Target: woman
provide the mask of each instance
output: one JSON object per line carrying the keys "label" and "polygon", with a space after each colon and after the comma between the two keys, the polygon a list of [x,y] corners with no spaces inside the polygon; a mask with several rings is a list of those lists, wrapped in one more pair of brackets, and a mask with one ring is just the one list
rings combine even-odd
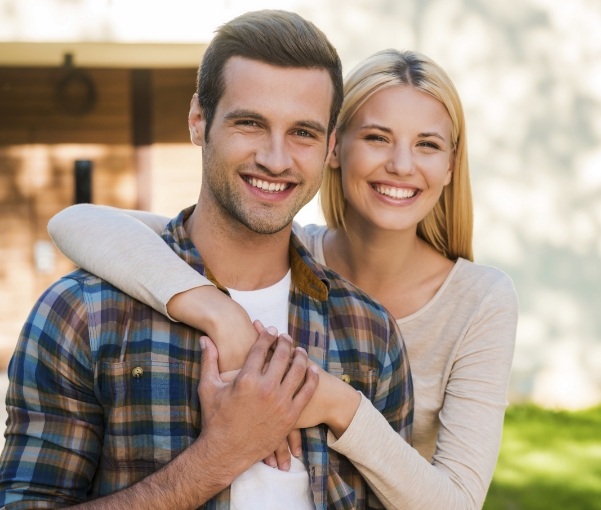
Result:
{"label": "woman", "polygon": [[[372,405],[361,405],[348,428],[329,438],[330,447],[346,456],[358,467],[387,508],[434,509],[481,509],[494,469],[499,449],[517,318],[517,299],[510,278],[497,270],[472,263],[472,210],[462,106],[451,80],[433,61],[417,53],[385,50],[366,59],[350,73],[345,84],[345,98],[338,122],[336,146],[326,168],[321,196],[327,227],[307,226],[301,234],[314,256],[382,302],[396,317],[407,347],[415,386],[414,447],[386,429]],[[239,328],[246,328],[251,342],[254,333],[244,313],[231,311],[236,306],[206,282],[172,253],[152,231],[124,212],[91,206],[76,206],[61,213],[51,221],[50,230],[59,247],[75,261],[161,311],[207,332],[218,344],[221,356],[233,361],[222,370],[238,366],[248,347],[241,348]],[[134,212],[159,232],[167,219]],[[101,237],[106,245],[99,248],[93,241]]]}

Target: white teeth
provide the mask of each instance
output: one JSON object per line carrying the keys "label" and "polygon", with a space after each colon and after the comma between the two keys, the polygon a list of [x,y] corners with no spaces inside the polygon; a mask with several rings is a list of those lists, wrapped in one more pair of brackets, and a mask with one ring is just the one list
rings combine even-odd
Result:
{"label": "white teeth", "polygon": [[264,191],[273,192],[279,192],[283,191],[289,187],[289,183],[277,183],[269,182],[254,178],[246,178],[245,180],[254,187],[256,187]]}
{"label": "white teeth", "polygon": [[417,194],[417,189],[401,188],[379,185],[374,185],[373,188],[379,193],[386,196],[397,199],[404,199],[411,198]]}

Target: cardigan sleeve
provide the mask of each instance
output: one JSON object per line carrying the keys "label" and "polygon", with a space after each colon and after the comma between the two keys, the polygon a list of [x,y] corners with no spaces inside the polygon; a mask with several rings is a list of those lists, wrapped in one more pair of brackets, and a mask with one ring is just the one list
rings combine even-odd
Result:
{"label": "cardigan sleeve", "polygon": [[192,268],[167,247],[159,235],[170,219],[152,213],[88,204],[78,204],[67,208],[55,215],[48,224],[48,231],[59,250],[80,267],[93,273],[135,298],[167,316],[167,304],[174,295],[200,286],[214,285]]}

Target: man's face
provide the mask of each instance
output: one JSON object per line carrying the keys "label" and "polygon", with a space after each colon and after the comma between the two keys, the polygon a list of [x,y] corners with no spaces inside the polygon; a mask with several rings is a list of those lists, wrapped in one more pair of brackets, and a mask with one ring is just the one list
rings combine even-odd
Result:
{"label": "man's face", "polygon": [[329,73],[324,70],[300,68],[283,68],[240,57],[233,57],[226,64],[224,70],[225,90],[217,106],[207,142],[204,138],[205,121],[197,101],[193,101],[190,119],[193,142],[203,146],[203,181],[200,200],[212,200],[215,212],[223,217],[231,217],[255,233],[270,234],[280,231],[291,223],[294,216],[316,193],[321,183],[323,167],[333,143],[333,136],[326,136],[333,90]]}

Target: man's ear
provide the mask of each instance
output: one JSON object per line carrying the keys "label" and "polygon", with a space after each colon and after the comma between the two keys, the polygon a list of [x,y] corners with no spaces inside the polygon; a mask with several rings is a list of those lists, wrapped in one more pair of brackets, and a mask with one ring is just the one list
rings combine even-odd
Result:
{"label": "man's ear", "polygon": [[[330,167],[335,169],[340,167],[340,141],[334,137],[333,140],[333,147],[330,154],[329,159],[327,163]],[[333,132],[332,136],[335,134]]]}
{"label": "man's ear", "polygon": [[195,145],[200,146],[204,146],[204,136],[206,124],[204,113],[199,102],[198,95],[195,93],[192,98],[190,104],[190,108],[188,118],[188,122],[190,133],[191,142]]}

